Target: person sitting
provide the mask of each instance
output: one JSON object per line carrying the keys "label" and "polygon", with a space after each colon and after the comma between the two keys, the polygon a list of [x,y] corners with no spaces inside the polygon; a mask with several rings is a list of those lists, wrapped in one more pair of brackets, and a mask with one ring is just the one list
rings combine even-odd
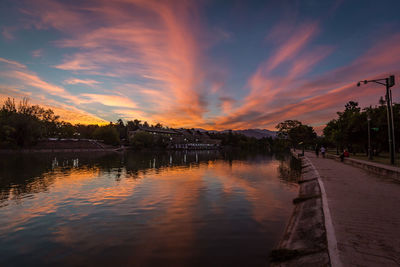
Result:
{"label": "person sitting", "polygon": [[344,157],[349,157],[349,152],[345,149],[341,155],[340,156],[341,162],[345,161],[344,160]]}

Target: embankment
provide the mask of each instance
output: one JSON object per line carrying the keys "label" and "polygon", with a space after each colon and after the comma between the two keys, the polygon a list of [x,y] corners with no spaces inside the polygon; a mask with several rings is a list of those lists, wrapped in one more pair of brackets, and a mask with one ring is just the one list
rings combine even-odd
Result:
{"label": "embankment", "polygon": [[[361,168],[367,171],[386,178],[390,178],[394,180],[400,181],[400,171],[399,167],[391,166],[378,163],[369,161],[355,159],[350,157],[351,158],[344,158],[343,161],[346,165],[347,164],[360,168]],[[327,153],[327,157],[335,160],[340,161],[340,157],[336,155],[328,154]]]}
{"label": "embankment", "polygon": [[16,149],[0,149],[0,153],[23,153],[54,152],[94,152],[115,151],[120,148],[114,146],[106,145],[100,141],[96,140],[86,139],[58,139],[52,140],[48,140],[40,140],[37,144],[33,146],[28,148]]}
{"label": "embankment", "polygon": [[302,174],[298,182],[300,186],[299,192],[299,196],[293,200],[294,208],[292,215],[288,223],[284,234],[279,244],[271,253],[271,266],[329,266],[330,262],[327,239],[327,234],[325,226],[325,219],[323,207],[323,202],[321,196],[321,189],[319,181],[320,178],[318,173],[307,158],[301,158],[302,162]]}

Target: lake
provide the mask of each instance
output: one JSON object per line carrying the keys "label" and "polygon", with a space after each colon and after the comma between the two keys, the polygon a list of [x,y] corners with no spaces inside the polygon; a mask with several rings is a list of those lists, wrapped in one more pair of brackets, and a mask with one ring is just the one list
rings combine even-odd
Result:
{"label": "lake", "polygon": [[56,154],[47,153],[0,155],[0,266],[186,266],[265,266],[268,262],[268,255],[282,235],[293,208],[291,200],[297,196],[298,188],[296,181],[300,171],[298,161],[288,156],[276,156],[265,154],[211,151],[181,152],[82,153]]}

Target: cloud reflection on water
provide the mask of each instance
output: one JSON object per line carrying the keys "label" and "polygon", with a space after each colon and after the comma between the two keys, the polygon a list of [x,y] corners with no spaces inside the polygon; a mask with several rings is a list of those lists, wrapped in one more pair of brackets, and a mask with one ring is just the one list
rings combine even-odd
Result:
{"label": "cloud reflection on water", "polygon": [[[284,183],[278,179],[279,162],[268,156],[227,158],[218,152],[182,154],[178,153],[111,155],[80,157],[78,165],[75,157],[60,155],[57,160],[60,164],[51,166],[55,159],[47,156],[47,165],[43,164],[43,173],[38,175],[37,169],[32,172],[36,176],[30,177],[28,164],[25,172],[18,173],[21,177],[13,181],[9,180],[2,184],[0,247],[7,246],[16,250],[20,256],[29,253],[41,253],[36,247],[46,246],[50,254],[48,263],[55,264],[61,259],[53,256],[61,251],[63,264],[88,264],[88,258],[101,262],[113,254],[118,256],[116,262],[122,264],[132,261],[136,264],[150,265],[165,261],[178,264],[190,264],[193,258],[201,259],[205,265],[210,259],[204,256],[222,248],[222,254],[241,249],[244,256],[253,254],[255,245],[257,251],[263,249],[266,244],[272,246],[273,240],[268,243],[265,239],[282,231],[287,217],[291,210],[290,200],[296,195],[297,187],[292,182]],[[24,250],[17,240],[29,239]],[[250,241],[252,245],[243,250],[241,243]],[[27,160],[24,164],[36,162]],[[5,254],[0,248],[0,255]]]}

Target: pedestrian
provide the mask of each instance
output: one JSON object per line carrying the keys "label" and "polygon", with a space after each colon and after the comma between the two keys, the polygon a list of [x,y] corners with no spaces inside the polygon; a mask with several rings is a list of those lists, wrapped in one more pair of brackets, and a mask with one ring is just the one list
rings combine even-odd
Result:
{"label": "pedestrian", "polygon": [[320,150],[323,158],[325,158],[325,153],[326,151],[324,145],[323,147],[322,145]]}
{"label": "pedestrian", "polygon": [[319,149],[318,144],[316,144],[315,149],[315,153],[318,158],[319,156]]}
{"label": "pedestrian", "polygon": [[341,162],[343,162],[345,157],[349,157],[349,151],[348,153],[347,149],[344,149],[341,155],[340,156]]}
{"label": "pedestrian", "polygon": [[345,158],[344,150],[340,155],[340,161],[343,162],[344,160],[344,156]]}

